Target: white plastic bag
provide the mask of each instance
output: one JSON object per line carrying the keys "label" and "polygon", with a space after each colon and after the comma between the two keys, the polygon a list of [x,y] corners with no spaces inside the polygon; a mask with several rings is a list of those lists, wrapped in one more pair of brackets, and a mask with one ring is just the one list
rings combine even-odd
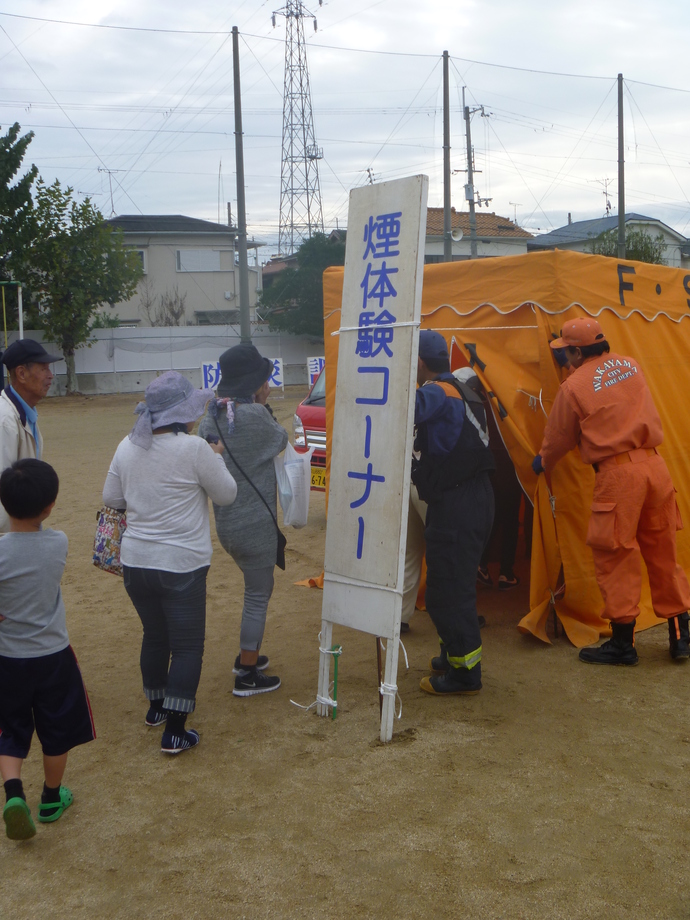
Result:
{"label": "white plastic bag", "polygon": [[278,495],[283,514],[284,524],[299,528],[305,526],[307,522],[311,484],[311,459],[314,448],[310,448],[304,453],[298,453],[289,442],[283,455],[275,457],[274,462],[278,487]]}

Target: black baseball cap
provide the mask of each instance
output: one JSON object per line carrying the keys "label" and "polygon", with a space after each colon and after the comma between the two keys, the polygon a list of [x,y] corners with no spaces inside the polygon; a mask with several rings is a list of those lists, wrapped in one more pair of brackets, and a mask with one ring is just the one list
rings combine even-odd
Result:
{"label": "black baseball cap", "polygon": [[449,359],[448,347],[444,338],[440,333],[429,329],[421,329],[419,336],[419,357],[425,362],[429,359]]}
{"label": "black baseball cap", "polygon": [[47,352],[41,344],[31,339],[21,339],[14,342],[6,349],[2,358],[2,362],[8,369],[13,369],[19,366],[34,363],[53,363],[62,360],[62,356],[52,355]]}

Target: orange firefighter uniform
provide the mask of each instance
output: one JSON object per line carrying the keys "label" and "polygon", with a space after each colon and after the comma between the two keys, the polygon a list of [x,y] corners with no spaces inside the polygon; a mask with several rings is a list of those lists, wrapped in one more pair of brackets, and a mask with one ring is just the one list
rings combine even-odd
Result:
{"label": "orange firefighter uniform", "polygon": [[[676,530],[682,527],[670,474],[657,449],[664,439],[661,421],[639,364],[634,358],[609,353],[586,359],[560,386],[546,427],[540,454],[544,471],[548,471],[569,451],[578,445],[583,462],[593,465],[596,475],[587,539],[593,555],[596,576],[605,604],[603,616],[618,624],[631,624],[638,615],[641,586],[641,555],[647,568],[654,610],[659,617],[669,619],[690,608],[690,586],[683,570],[676,561]],[[588,319],[587,326],[597,325],[600,340],[604,338],[597,322]]]}

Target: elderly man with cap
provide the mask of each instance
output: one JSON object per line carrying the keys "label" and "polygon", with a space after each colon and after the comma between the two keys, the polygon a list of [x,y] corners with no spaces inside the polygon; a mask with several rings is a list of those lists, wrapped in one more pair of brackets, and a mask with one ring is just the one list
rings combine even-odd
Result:
{"label": "elderly man with cap", "polygon": [[481,637],[476,605],[476,575],[481,556],[490,535],[494,511],[494,497],[488,474],[494,467],[493,455],[482,439],[478,427],[485,427],[485,411],[479,396],[450,373],[448,348],[442,334],[423,329],[420,333],[415,412],[416,435],[412,477],[421,499],[428,504],[425,533],[427,568],[426,607],[441,639],[441,654],[431,660],[432,676],[421,680],[420,689],[436,695],[466,695],[481,691]]}
{"label": "elderly man with cap", "polygon": [[682,660],[690,658],[689,626],[690,584],[676,557],[677,508],[672,480],[665,463],[657,450],[663,439],[662,424],[640,366],[636,359],[612,353],[599,322],[591,317],[580,317],[565,324],[560,338],[551,343],[552,350],[564,348],[573,373],[561,384],[547,423],[540,451],[532,463],[536,474],[550,470],[569,451],[578,446],[583,462],[592,464],[596,474],[587,541],[592,550],[596,578],[605,604],[603,616],[611,621],[612,638],[599,647],[580,650],[580,660],[592,664],[636,665],[639,659],[633,642],[641,590],[641,556],[646,563],[655,615],[668,620],[671,659]]}
{"label": "elderly man with cap", "polygon": [[[2,360],[9,373],[10,384],[0,393],[0,472],[20,459],[31,458],[41,459],[42,449],[42,438],[38,427],[36,405],[48,392],[54,376],[49,364],[62,360],[60,356],[50,355],[39,342],[29,339],[22,339],[14,342],[5,350]],[[0,506],[0,533],[8,532],[9,520],[4,509]]]}

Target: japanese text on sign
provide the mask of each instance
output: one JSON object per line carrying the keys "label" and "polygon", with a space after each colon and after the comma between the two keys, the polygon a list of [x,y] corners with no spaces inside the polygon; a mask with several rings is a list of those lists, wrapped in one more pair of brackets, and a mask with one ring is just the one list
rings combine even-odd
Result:
{"label": "japanese text on sign", "polygon": [[[202,388],[215,390],[218,386],[220,382],[221,374],[220,363],[217,361],[213,362],[205,362],[201,364],[202,384]],[[281,388],[284,386],[283,375],[283,361],[279,358],[271,359],[273,366],[273,372],[269,380],[269,385],[274,388]]]}
{"label": "japanese text on sign", "polygon": [[356,370],[362,381],[375,379],[381,386],[375,394],[363,386],[355,400],[356,404],[379,407],[366,416],[362,438],[364,469],[347,471],[348,478],[361,481],[363,489],[361,496],[350,502],[350,509],[358,511],[356,558],[362,560],[366,547],[366,505],[376,484],[385,483],[385,476],[377,473],[370,461],[372,441],[377,436],[377,424],[380,420],[378,413],[388,402],[390,361],[393,357],[395,315],[391,311],[392,303],[397,296],[395,276],[399,270],[396,261],[400,254],[399,245],[402,211],[369,216],[363,230],[364,249],[361,272],[362,306],[358,319],[358,333],[354,351],[359,360]]}

